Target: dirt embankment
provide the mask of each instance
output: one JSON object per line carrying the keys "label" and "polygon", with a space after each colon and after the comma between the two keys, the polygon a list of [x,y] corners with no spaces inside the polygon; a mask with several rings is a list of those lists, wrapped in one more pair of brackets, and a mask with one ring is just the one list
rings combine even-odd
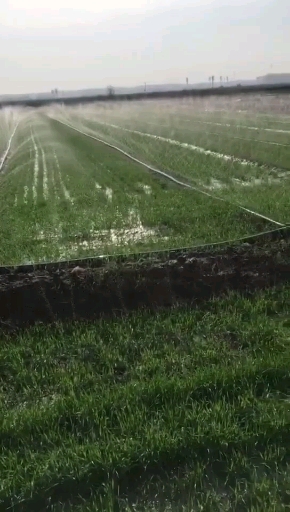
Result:
{"label": "dirt embankment", "polygon": [[80,319],[90,319],[127,312],[141,308],[155,309],[186,303],[193,306],[214,296],[222,295],[230,290],[238,290],[243,293],[254,291],[290,281],[290,239],[250,244],[243,244],[235,248],[229,247],[214,253],[210,251],[201,254],[188,252],[166,261],[158,260],[139,263],[134,262],[110,263],[100,268],[54,268],[25,273],[20,271],[12,272],[0,276],[0,329],[11,329],[40,322],[50,323],[57,320]]}

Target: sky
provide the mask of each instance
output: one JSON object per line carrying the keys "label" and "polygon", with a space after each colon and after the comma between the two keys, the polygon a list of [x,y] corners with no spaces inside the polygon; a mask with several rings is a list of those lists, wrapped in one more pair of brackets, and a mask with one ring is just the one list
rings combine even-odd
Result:
{"label": "sky", "polygon": [[0,35],[0,94],[17,94],[50,91],[54,88],[65,90],[105,87],[110,84],[117,87],[159,83],[184,83],[187,76],[190,83],[207,82],[210,75],[227,76],[231,79],[251,79],[267,73],[290,72],[290,17],[289,0],[83,0],[1,0]]}

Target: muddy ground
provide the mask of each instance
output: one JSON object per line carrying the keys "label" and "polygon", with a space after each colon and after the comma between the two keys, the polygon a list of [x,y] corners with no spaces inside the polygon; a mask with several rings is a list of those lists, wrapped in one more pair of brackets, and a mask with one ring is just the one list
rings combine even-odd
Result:
{"label": "muddy ground", "polygon": [[69,320],[90,319],[106,316],[116,315],[143,308],[154,310],[179,304],[188,304],[193,307],[201,302],[226,293],[231,290],[237,290],[243,293],[250,293],[290,281],[290,236],[281,238],[261,240],[212,251],[180,253],[165,260],[157,257],[153,260],[113,262],[109,262],[98,268],[87,266],[64,266],[57,268],[53,267],[31,271],[18,269],[0,275],[0,329],[12,330],[39,322],[49,323],[59,320]]}

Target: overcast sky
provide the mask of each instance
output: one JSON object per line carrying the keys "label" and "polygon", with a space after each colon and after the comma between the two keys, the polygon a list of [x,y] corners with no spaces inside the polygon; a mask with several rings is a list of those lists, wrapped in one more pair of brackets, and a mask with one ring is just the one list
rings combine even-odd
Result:
{"label": "overcast sky", "polygon": [[44,92],[56,87],[61,90],[102,87],[112,84],[116,86],[132,86],[146,83],[184,83],[187,76],[191,83],[208,80],[209,75],[243,78],[254,78],[268,72],[290,72],[290,15],[289,0],[83,0],[76,2],[72,0],[1,0],[0,29],[0,94],[9,93]]}

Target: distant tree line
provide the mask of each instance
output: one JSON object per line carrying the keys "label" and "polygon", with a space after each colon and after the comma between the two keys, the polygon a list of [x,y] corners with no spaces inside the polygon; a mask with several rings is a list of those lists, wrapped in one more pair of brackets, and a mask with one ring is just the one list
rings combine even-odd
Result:
{"label": "distant tree line", "polygon": [[115,101],[128,100],[137,100],[155,98],[164,98],[195,97],[201,97],[213,95],[229,95],[266,92],[285,93],[290,93],[290,84],[280,85],[245,85],[238,84],[235,86],[222,87],[203,89],[186,89],[179,91],[161,91],[126,94],[117,94],[113,90],[113,94],[90,96],[61,98],[57,97],[49,99],[11,100],[0,102],[0,107],[10,105],[21,105],[25,106],[38,107],[49,104],[53,102],[58,102],[68,104],[88,103],[96,101],[107,101],[113,98]]}

